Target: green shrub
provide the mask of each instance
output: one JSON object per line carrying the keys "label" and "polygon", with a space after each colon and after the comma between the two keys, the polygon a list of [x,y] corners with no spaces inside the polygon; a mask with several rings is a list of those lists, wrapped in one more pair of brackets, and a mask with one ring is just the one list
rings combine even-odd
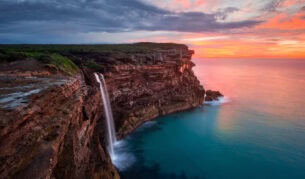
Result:
{"label": "green shrub", "polygon": [[25,58],[24,54],[20,52],[12,51],[7,51],[1,50],[0,53],[0,62],[9,62],[18,60],[22,58]]}
{"label": "green shrub", "polygon": [[87,67],[91,69],[93,69],[98,72],[104,72],[105,68],[104,70],[104,66],[101,65],[96,63],[97,62],[95,62],[91,60],[90,60],[86,62],[85,65]]}
{"label": "green shrub", "polygon": [[51,59],[50,55],[44,54],[42,55],[41,55],[36,59],[44,63],[48,63],[47,64],[51,62],[52,61],[52,57]]}
{"label": "green shrub", "polygon": [[80,70],[71,60],[66,57],[63,56],[59,54],[53,53],[54,54],[50,54],[47,58],[47,56],[41,56],[42,59],[46,61],[47,61],[48,64],[52,64],[56,66],[57,68],[66,73],[70,75],[74,75],[78,73]]}

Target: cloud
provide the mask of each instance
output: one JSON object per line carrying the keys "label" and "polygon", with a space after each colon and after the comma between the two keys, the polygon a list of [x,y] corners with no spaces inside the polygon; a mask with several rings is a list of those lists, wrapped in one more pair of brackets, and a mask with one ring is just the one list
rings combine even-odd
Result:
{"label": "cloud", "polygon": [[228,7],[224,9],[218,9],[218,13],[217,11],[216,16],[217,17],[222,20],[225,20],[228,16],[228,15],[237,11],[239,11],[239,9],[234,7]]}
{"label": "cloud", "polygon": [[274,12],[277,11],[277,10],[283,3],[284,2],[286,1],[284,0],[272,0],[266,4],[262,9],[262,11]]}
{"label": "cloud", "polygon": [[152,19],[151,24],[143,25],[145,26],[137,27],[146,30],[162,30],[171,31],[192,32],[206,32],[219,31],[238,28],[249,27],[259,24],[262,21],[251,21],[251,20],[236,22],[218,22],[219,14],[206,14],[198,12],[188,12],[184,13],[172,13],[161,17],[157,19]]}
{"label": "cloud", "polygon": [[0,3],[0,38],[4,39],[9,34],[21,34],[33,36],[41,36],[50,38],[69,35],[76,33],[105,32],[129,32],[142,30],[151,31],[167,31],[190,32],[208,32],[235,29],[237,28],[252,27],[262,22],[260,21],[250,20],[235,22],[219,22],[226,19],[229,14],[239,10],[231,7],[209,14],[201,12],[175,12],[159,8],[153,5],[136,0],[43,0],[2,0]]}

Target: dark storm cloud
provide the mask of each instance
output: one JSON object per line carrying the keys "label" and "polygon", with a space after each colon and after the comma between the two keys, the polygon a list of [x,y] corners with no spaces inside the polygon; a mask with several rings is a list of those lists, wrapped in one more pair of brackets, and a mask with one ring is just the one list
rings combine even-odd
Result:
{"label": "dark storm cloud", "polygon": [[217,17],[222,20],[225,20],[228,16],[229,14],[234,12],[239,11],[239,9],[234,7],[227,7],[229,8],[222,9],[218,9],[218,12],[214,15]]}
{"label": "dark storm cloud", "polygon": [[260,21],[223,22],[219,22],[219,20],[225,20],[228,14],[239,10],[235,8],[230,8],[224,9],[212,14],[208,14],[200,12],[184,12],[178,13],[158,8],[152,5],[146,4],[137,0],[0,0],[0,35],[9,33],[22,34],[56,34],[98,32],[118,32],[144,30],[148,30],[155,31],[159,30],[189,32],[198,32],[215,31],[239,28],[250,27],[258,24]]}
{"label": "dark storm cloud", "polygon": [[262,11],[274,12],[277,11],[277,10],[282,4],[285,0],[273,0],[269,2],[265,5],[266,6],[262,8]]}
{"label": "dark storm cloud", "polygon": [[[217,16],[218,18],[219,14],[206,14],[198,12],[190,12],[186,13],[175,13],[166,15],[159,19],[158,19],[150,25],[145,26],[143,27],[138,27],[147,30],[167,30],[171,31],[194,32],[199,32],[218,31],[228,29],[247,27],[253,26],[259,23],[258,21],[250,21],[232,22],[224,23],[226,22],[221,22],[221,23],[217,21]],[[224,18],[220,19],[224,20]]]}

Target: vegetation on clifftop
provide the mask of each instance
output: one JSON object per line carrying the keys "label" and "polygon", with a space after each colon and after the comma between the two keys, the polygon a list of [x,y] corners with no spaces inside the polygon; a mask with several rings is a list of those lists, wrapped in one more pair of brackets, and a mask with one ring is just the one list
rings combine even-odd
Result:
{"label": "vegetation on clifftop", "polygon": [[53,54],[44,54],[40,56],[39,56],[38,60],[42,61],[42,62],[50,65],[54,65],[56,67],[61,71],[65,72],[70,75],[73,75],[79,72],[80,70],[76,64],[74,63],[68,58],[56,53],[51,53]]}
{"label": "vegetation on clifftop", "polygon": [[10,62],[20,60],[27,60],[34,59],[39,61],[45,64],[49,67],[56,70],[56,71],[60,71],[65,73],[68,75],[74,75],[80,71],[80,70],[77,65],[70,60],[69,58],[65,57],[58,53],[41,52],[37,51],[30,52],[13,49],[7,48],[9,49],[0,49],[0,63]]}
{"label": "vegetation on clifftop", "polygon": [[126,44],[111,44],[89,45],[57,45],[59,44],[49,45],[36,44],[26,45],[21,44],[19,45],[0,45],[0,53],[3,49],[5,51],[9,49],[18,52],[22,51],[23,52],[36,52],[59,53],[76,53],[99,52],[112,52],[135,53],[139,53],[152,52],[156,50],[165,49],[173,49],[171,48],[180,49],[185,49],[188,47],[187,46],[183,44],[167,43],[160,43],[140,42],[142,43]]}
{"label": "vegetation on clifftop", "polygon": [[[73,75],[79,72],[79,66],[82,65],[100,72],[104,71],[107,64],[102,64],[98,63],[90,58],[83,60],[77,55],[81,55],[92,54],[90,55],[99,54],[115,53],[119,54],[148,53],[160,50],[177,49],[187,49],[188,47],[182,44],[166,43],[157,43],[141,42],[143,43],[127,44],[119,44],[87,45],[42,45],[38,44],[34,45],[22,45],[24,44],[16,45],[0,45],[0,63],[4,63],[21,60],[25,60],[34,59],[39,61],[45,64],[49,67],[56,70],[63,72],[70,75]],[[142,63],[141,59],[136,63],[140,64]],[[99,58],[103,58],[103,54],[102,57],[100,56]],[[121,63],[118,60],[117,63]],[[110,63],[109,61],[104,63]]]}

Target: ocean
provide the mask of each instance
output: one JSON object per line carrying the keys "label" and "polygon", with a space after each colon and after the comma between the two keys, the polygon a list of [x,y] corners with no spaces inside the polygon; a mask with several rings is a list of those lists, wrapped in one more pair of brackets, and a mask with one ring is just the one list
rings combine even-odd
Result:
{"label": "ocean", "polygon": [[305,178],[305,60],[297,59],[195,59],[194,71],[201,83],[206,89],[218,90],[226,96],[219,102],[210,103],[192,110],[168,115],[146,123],[118,144],[116,148],[122,161],[116,161],[122,178],[152,178],[156,179],[177,178],[232,178],[236,179],[243,178]]}

